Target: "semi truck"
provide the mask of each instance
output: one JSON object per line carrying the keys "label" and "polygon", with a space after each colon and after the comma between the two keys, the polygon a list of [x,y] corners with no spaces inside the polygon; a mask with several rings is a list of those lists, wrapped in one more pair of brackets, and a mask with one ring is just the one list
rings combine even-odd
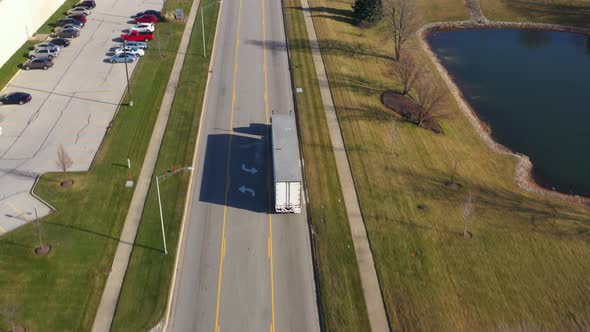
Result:
{"label": "semi truck", "polygon": [[302,202],[302,177],[300,157],[297,130],[294,119],[291,115],[272,115],[271,120],[273,169],[274,173],[273,181],[274,183],[275,211],[279,213],[300,213]]}

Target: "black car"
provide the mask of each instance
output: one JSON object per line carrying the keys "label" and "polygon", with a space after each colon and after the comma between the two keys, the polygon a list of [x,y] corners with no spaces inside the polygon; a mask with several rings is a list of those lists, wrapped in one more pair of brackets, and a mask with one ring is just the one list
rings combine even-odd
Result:
{"label": "black car", "polygon": [[54,65],[53,61],[49,59],[34,59],[26,62],[22,65],[22,68],[26,70],[35,69],[42,69],[46,70]]}
{"label": "black car", "polygon": [[65,29],[55,34],[57,37],[62,38],[76,38],[80,35],[79,30],[73,29]]}
{"label": "black car", "polygon": [[63,18],[59,20],[56,23],[57,26],[63,26],[69,24],[71,24],[79,28],[83,28],[85,24],[73,18]]}
{"label": "black car", "polygon": [[55,38],[50,41],[50,42],[54,44],[58,45],[62,47],[66,47],[70,45],[70,40],[66,38]]}
{"label": "black car", "polygon": [[161,17],[161,13],[160,11],[152,10],[145,10],[147,11],[140,12],[136,14],[136,17],[140,17],[144,15],[153,15],[159,18]]}
{"label": "black car", "polygon": [[92,0],[85,0],[87,1],[82,1],[75,5],[75,7],[84,7],[88,9],[94,9],[96,6],[96,2]]}
{"label": "black car", "polygon": [[22,92],[12,92],[14,93],[10,93],[0,96],[0,104],[18,104],[22,105],[31,101],[32,97],[30,94]]}

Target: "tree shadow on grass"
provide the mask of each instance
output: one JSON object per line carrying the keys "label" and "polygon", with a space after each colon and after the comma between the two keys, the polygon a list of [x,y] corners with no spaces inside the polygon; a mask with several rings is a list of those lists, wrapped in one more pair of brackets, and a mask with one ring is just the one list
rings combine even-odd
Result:
{"label": "tree shadow on grass", "polygon": [[509,1],[503,1],[509,8],[530,20],[542,18],[544,22],[549,23],[590,27],[590,5],[585,6],[566,4],[533,2],[529,0],[511,0]]}
{"label": "tree shadow on grass", "polygon": [[386,167],[386,172],[392,172],[403,175],[409,183],[420,183],[420,192],[424,193],[424,200],[442,201],[453,206],[461,206],[464,202],[468,191],[475,193],[477,209],[483,211],[511,213],[515,215],[515,219],[528,221],[519,223],[501,222],[488,225],[507,233],[526,230],[554,236],[575,238],[590,242],[590,219],[581,212],[574,212],[564,202],[536,197],[526,196],[520,193],[479,183],[474,183],[461,177],[458,181],[464,186],[460,189],[450,189],[445,184],[450,176],[439,170],[428,170],[423,173],[418,173],[410,170],[393,167]]}
{"label": "tree shadow on grass", "polygon": [[[92,230],[70,225],[53,222],[43,222],[43,224],[51,225],[69,229],[86,233],[101,237],[118,242],[120,242],[134,246],[140,247],[145,249],[150,250],[156,251],[164,253],[163,248],[157,248],[153,247],[143,244],[137,242],[133,243],[122,241],[118,238]],[[50,238],[48,242],[52,242]]]}
{"label": "tree shadow on grass", "polygon": [[318,17],[331,19],[340,22],[352,25],[356,25],[356,21],[353,16],[353,12],[351,8],[350,10],[336,8],[326,7],[311,7],[308,9],[304,9],[300,6],[296,6],[294,7],[287,7],[287,9],[294,9],[303,11],[310,12],[313,17]]}

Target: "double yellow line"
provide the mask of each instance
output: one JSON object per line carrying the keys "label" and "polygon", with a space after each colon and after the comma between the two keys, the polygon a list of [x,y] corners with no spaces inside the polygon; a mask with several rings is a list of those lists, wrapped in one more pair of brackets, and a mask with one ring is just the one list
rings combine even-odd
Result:
{"label": "double yellow line", "polygon": [[[221,292],[224,260],[226,248],[227,201],[228,195],[230,188],[230,167],[231,147],[233,135],[233,122],[236,99],[236,87],[238,68],[238,57],[240,42],[241,16],[242,12],[242,0],[240,0],[237,27],[237,35],[235,47],[234,69],[232,95],[232,101],[230,113],[230,134],[227,159],[226,184],[224,202],[224,209],[220,255],[216,311],[215,331],[220,332],[220,325],[219,321],[220,313]],[[263,32],[262,37],[263,59],[264,83],[265,125],[269,125],[268,84],[266,44],[266,31],[265,8],[264,0],[261,0],[262,8],[262,26]],[[269,226],[268,253],[270,264],[271,288],[271,310],[272,314],[270,328],[270,332],[275,332],[275,311],[274,288],[274,267],[272,233],[272,215],[270,210],[268,214]],[[270,190],[270,172],[267,170],[267,186]],[[269,209],[272,209],[270,191],[269,189]],[[268,170],[270,170],[270,159],[268,159]],[[269,138],[266,140],[268,145]]]}

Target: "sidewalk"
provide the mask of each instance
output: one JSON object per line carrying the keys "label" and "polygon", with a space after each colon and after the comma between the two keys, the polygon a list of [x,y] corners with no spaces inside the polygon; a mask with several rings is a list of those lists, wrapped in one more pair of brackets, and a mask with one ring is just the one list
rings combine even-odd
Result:
{"label": "sidewalk", "polygon": [[[92,329],[93,332],[106,332],[110,330],[128,265],[141,218],[163,138],[180,76],[199,5],[201,0],[194,0],[188,18],[182,37],[178,51],[161,105],[160,110],[149,144],[148,148],[127,215],[110,273],[105,286]],[[122,190],[124,190],[122,182]]]}
{"label": "sidewalk", "polygon": [[368,315],[372,331],[376,332],[389,331],[389,325],[375,268],[373,258],[359,204],[342,136],[327,77],[310,10],[308,0],[301,0],[308,35],[320,88],[334,154],[337,166],[340,182],[342,187],[345,204],[354,244],[356,256],[359,267],[364,296],[367,307]]}

